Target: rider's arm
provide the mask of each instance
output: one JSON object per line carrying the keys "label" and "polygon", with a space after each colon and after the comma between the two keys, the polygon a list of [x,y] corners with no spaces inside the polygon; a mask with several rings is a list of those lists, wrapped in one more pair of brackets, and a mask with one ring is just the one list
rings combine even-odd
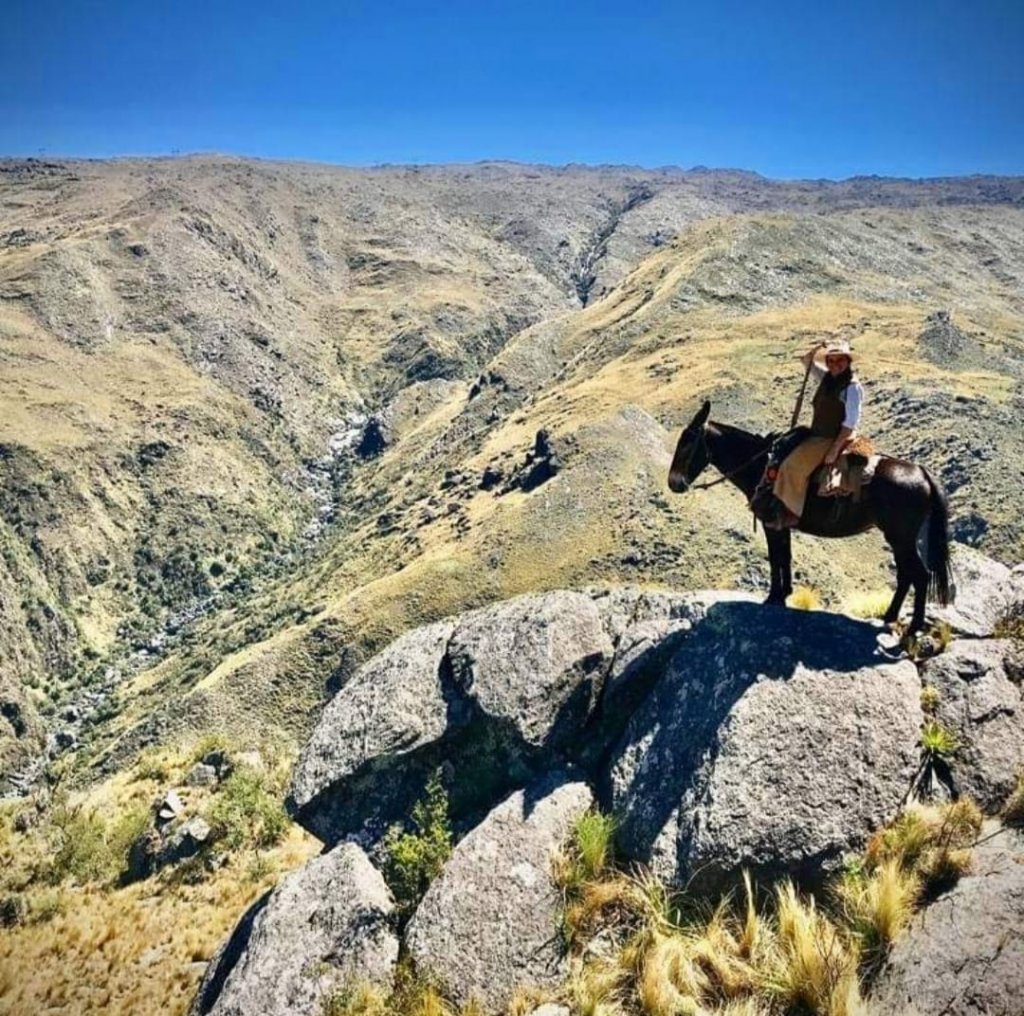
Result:
{"label": "rider's arm", "polygon": [[853,429],[844,425],[830,447],[824,459],[825,464],[830,465],[834,464],[838,458],[846,444],[850,439],[853,433]]}
{"label": "rider's arm", "polygon": [[823,356],[822,352],[826,347],[826,343],[822,342],[803,353],[800,358],[802,365],[806,368],[810,367],[810,371],[816,381],[825,375],[826,369],[823,362]]}

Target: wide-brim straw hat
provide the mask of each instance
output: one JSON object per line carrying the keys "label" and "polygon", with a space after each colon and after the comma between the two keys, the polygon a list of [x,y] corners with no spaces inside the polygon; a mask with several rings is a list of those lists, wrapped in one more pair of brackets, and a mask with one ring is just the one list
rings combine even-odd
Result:
{"label": "wide-brim straw hat", "polygon": [[828,343],[824,349],[823,356],[827,358],[829,356],[845,356],[852,362],[854,359],[854,353],[848,341],[844,340],[833,340]]}

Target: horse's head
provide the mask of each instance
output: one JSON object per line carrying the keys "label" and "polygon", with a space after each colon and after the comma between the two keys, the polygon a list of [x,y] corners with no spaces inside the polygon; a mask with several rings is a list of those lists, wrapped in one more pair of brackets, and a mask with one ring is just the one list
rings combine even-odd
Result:
{"label": "horse's head", "polygon": [[685,492],[708,464],[710,458],[706,443],[705,428],[709,416],[711,404],[706,400],[701,408],[680,435],[669,472],[668,485],[673,492],[680,493]]}

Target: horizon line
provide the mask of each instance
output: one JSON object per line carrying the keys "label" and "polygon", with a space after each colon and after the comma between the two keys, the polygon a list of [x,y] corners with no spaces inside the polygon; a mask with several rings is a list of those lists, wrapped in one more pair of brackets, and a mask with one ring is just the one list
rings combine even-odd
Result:
{"label": "horizon line", "polygon": [[757,170],[730,166],[709,166],[699,163],[687,168],[676,164],[649,166],[636,163],[575,162],[561,163],[530,162],[512,158],[493,157],[447,162],[396,162],[344,163],[312,158],[253,155],[210,150],[172,151],[156,153],[127,153],[103,156],[89,156],[40,152],[29,155],[0,153],[0,162],[39,162],[59,161],[93,163],[144,161],[182,161],[203,159],[288,165],[303,165],[330,168],[366,171],[396,169],[414,170],[498,166],[539,169],[554,171],[577,170],[624,170],[681,175],[739,174],[770,182],[799,182],[840,184],[863,180],[917,182],[929,182],[978,179],[1011,180],[1024,179],[1024,173],[994,173],[972,172],[931,176],[896,176],[864,172],[845,177],[770,177]]}

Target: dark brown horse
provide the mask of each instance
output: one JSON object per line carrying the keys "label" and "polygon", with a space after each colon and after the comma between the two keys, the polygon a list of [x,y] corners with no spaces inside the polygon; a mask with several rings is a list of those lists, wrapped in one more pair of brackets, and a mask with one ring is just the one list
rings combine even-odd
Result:
{"label": "dark brown horse", "polygon": [[[859,500],[818,497],[812,483],[798,530],[811,535],[829,538],[849,537],[878,526],[893,551],[897,572],[896,591],[883,619],[889,624],[897,619],[911,585],[914,590],[914,604],[910,632],[922,629],[928,587],[943,606],[952,601],[949,553],[948,512],[945,493],[922,466],[884,455]],[[773,439],[709,420],[710,402],[706,402],[679,437],[669,474],[669,488],[678,494],[687,491],[710,463],[750,499],[762,476]],[[772,583],[766,603],[783,605],[792,591],[790,530],[766,530]],[[918,536],[925,536],[927,565],[918,550]]]}

